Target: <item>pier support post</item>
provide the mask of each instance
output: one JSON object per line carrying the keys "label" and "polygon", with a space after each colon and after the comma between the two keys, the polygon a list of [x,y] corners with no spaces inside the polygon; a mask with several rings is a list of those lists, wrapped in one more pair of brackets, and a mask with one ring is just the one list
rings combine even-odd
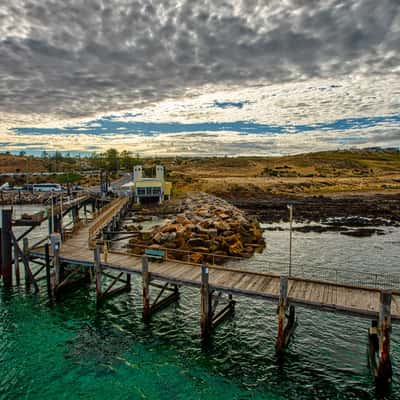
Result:
{"label": "pier support post", "polygon": [[150,275],[148,267],[148,260],[147,256],[143,255],[142,258],[142,272],[143,294],[143,317],[145,321],[149,321],[150,319],[151,314],[150,301]]}
{"label": "pier support post", "polygon": [[390,343],[391,321],[391,303],[392,295],[391,291],[382,291],[380,295],[380,302],[379,325],[379,364],[377,372],[377,378],[380,382],[385,383],[390,383],[392,376],[392,367],[390,355]]}
{"label": "pier support post", "polygon": [[49,245],[47,242],[45,245],[45,261],[46,275],[46,279],[47,289],[49,297],[53,296],[52,295],[51,282],[50,261],[50,256]]}
{"label": "pier support post", "polygon": [[54,286],[57,287],[61,282],[62,278],[62,274],[60,261],[59,256],[61,244],[61,238],[59,233],[54,233],[50,235],[50,239],[53,255],[53,264],[55,273]]}
{"label": "pier support post", "polygon": [[49,236],[52,233],[61,233],[62,227],[62,217],[61,213],[56,213],[53,215],[49,215],[48,220],[49,227],[48,225],[49,232]]}
{"label": "pier support post", "polygon": [[[288,277],[284,276],[281,276],[280,281],[280,294],[279,301],[277,309],[278,327],[277,337],[276,342],[276,350],[277,354],[280,354],[288,344],[293,333],[295,328],[296,322],[295,313],[295,309],[293,305],[289,305],[288,298]],[[288,314],[285,312],[289,311]]]}
{"label": "pier support post", "polygon": [[87,222],[87,204],[86,201],[83,205],[84,215],[84,220],[86,224]]}
{"label": "pier support post", "polygon": [[14,266],[15,272],[16,284],[19,285],[20,283],[20,270],[19,259],[19,255],[18,248],[16,243],[15,242],[13,247],[14,249]]}
{"label": "pier support post", "polygon": [[98,306],[101,302],[102,298],[102,282],[101,263],[100,246],[101,245],[97,244],[95,249],[94,250],[94,269],[96,281],[96,296]]}
{"label": "pier support post", "polygon": [[2,274],[2,229],[0,225],[0,278]]}
{"label": "pier support post", "polygon": [[[23,247],[22,249],[23,253],[27,260],[29,260],[29,239],[25,237],[24,239],[23,237]],[[30,284],[30,280],[28,274],[25,273],[25,284],[26,288],[29,288]]]}
{"label": "pier support post", "polygon": [[2,230],[0,226],[0,278],[2,274]]}
{"label": "pier support post", "polygon": [[4,284],[6,286],[12,286],[12,242],[11,238],[12,220],[12,209],[2,209],[2,229],[1,242],[2,272]]}
{"label": "pier support post", "polygon": [[276,349],[277,353],[281,352],[284,347],[284,330],[285,316],[287,305],[288,280],[287,277],[282,276],[280,279],[280,294],[278,306],[277,311],[278,324],[278,328],[276,344]]}
{"label": "pier support post", "polygon": [[209,286],[209,270],[207,264],[203,264],[201,268],[201,335],[204,339],[208,339],[211,333],[212,327],[211,297]]}
{"label": "pier support post", "polygon": [[72,207],[71,211],[72,215],[72,218],[74,226],[79,222],[79,213],[78,208],[79,207],[76,206]]}
{"label": "pier support post", "polygon": [[62,229],[62,217],[61,213],[58,213],[54,215],[53,224],[55,234],[56,233],[61,233]]}

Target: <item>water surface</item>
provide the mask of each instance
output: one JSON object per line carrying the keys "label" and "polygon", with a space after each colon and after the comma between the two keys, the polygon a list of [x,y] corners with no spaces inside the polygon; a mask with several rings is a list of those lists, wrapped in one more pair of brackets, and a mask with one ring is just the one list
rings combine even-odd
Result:
{"label": "water surface", "polygon": [[[376,399],[375,388],[367,365],[367,331],[370,320],[297,307],[299,326],[282,363],[274,355],[276,328],[275,305],[261,300],[237,298],[235,315],[217,328],[208,347],[202,345],[199,335],[200,295],[198,289],[182,288],[180,301],[157,314],[148,326],[141,319],[141,283],[138,276],[132,280],[132,291],[107,302],[101,309],[96,310],[94,286],[71,293],[61,301],[53,303],[48,300],[43,289],[39,295],[27,293],[23,286],[8,291],[0,287],[0,399],[223,399]],[[399,228],[384,228],[388,233],[384,236],[373,236],[369,238],[354,238],[334,233],[294,233],[293,263],[307,270],[317,266],[327,268],[348,268],[364,271],[385,271],[398,274],[400,234]],[[267,249],[251,261],[245,262],[243,267],[270,270],[283,273],[287,271],[288,231],[265,231]],[[395,376],[391,394],[386,398],[399,399],[400,334],[398,326],[393,326],[392,355]],[[281,263],[266,262],[273,259]]]}

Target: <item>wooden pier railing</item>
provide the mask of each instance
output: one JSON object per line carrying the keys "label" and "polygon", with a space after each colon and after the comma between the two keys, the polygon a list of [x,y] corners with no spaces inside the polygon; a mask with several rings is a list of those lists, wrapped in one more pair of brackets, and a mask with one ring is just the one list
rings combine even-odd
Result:
{"label": "wooden pier railing", "polygon": [[[61,205],[61,201],[54,205],[53,212],[54,214],[63,213],[67,212],[69,210],[73,207],[88,200],[89,196],[85,194],[83,195],[75,198],[68,201],[64,201]],[[51,215],[51,207],[47,207],[47,216]]]}
{"label": "wooden pier railing", "polygon": [[121,197],[116,199],[101,209],[99,213],[95,217],[89,228],[88,237],[88,244],[90,249],[95,248],[96,244],[95,238],[102,229],[107,226],[118,213],[126,206],[129,201],[129,197]]}

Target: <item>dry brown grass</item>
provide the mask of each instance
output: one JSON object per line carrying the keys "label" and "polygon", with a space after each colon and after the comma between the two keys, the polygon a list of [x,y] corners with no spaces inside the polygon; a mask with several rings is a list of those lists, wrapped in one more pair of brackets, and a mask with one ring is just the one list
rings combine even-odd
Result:
{"label": "dry brown grass", "polygon": [[400,191],[400,152],[385,150],[357,150],[353,151],[324,152],[282,157],[266,157],[210,158],[198,159],[162,160],[169,172],[169,178],[174,182],[176,194],[182,194],[189,191],[201,190],[225,197],[238,197],[249,198],[266,194],[279,195],[312,195],[342,193],[379,192],[395,192]]}
{"label": "dry brown grass", "polygon": [[18,156],[6,154],[0,154],[0,172],[6,173],[30,172],[39,172],[46,171],[46,167],[43,159],[32,157]]}

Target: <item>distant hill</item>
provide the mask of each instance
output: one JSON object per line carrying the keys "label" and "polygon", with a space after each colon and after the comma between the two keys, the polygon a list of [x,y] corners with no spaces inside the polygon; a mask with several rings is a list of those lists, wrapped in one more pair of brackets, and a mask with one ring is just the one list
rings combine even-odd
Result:
{"label": "distant hill", "polygon": [[46,162],[44,159],[35,157],[18,156],[9,154],[0,154],[0,172],[6,173],[25,172],[43,172],[47,171]]}

